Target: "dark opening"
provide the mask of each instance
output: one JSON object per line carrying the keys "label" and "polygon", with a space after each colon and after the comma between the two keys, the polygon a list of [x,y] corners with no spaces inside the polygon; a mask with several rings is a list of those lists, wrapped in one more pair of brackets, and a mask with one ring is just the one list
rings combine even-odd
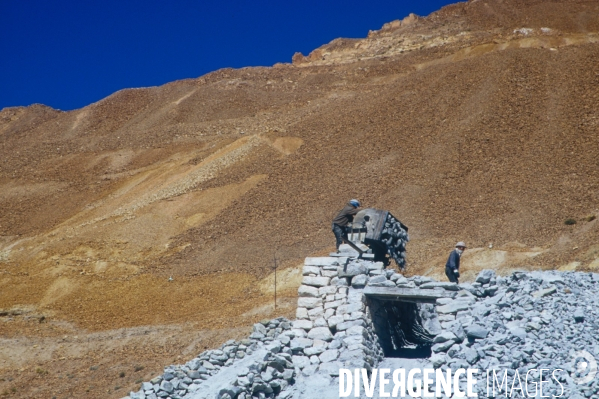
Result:
{"label": "dark opening", "polygon": [[431,306],[429,305],[409,302],[389,301],[370,298],[369,302],[375,330],[384,353],[385,357],[418,358],[425,358],[431,356],[431,348],[434,335],[430,334],[425,328],[421,314],[423,310],[428,311],[428,309],[422,309],[422,306]]}

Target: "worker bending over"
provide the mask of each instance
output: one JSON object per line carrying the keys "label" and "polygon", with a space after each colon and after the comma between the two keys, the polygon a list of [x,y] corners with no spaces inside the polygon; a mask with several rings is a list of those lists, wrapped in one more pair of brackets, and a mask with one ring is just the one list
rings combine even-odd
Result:
{"label": "worker bending over", "polygon": [[347,239],[347,225],[353,221],[355,215],[359,212],[360,202],[356,199],[351,199],[348,203],[337,215],[332,222],[332,230],[336,238],[336,249],[339,253],[339,248],[343,241]]}

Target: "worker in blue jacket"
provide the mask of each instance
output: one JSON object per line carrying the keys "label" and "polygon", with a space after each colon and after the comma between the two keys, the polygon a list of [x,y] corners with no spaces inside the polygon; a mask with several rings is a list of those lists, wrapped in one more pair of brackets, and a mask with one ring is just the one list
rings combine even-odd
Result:
{"label": "worker in blue jacket", "polygon": [[460,276],[459,272],[460,260],[462,255],[466,248],[465,242],[459,241],[456,245],[454,250],[450,254],[445,267],[445,272],[450,282],[460,283],[458,280]]}

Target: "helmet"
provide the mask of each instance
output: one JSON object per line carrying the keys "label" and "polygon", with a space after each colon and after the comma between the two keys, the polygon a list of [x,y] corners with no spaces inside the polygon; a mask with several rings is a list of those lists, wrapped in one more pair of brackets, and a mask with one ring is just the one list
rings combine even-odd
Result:
{"label": "helmet", "polygon": [[466,244],[463,242],[462,241],[458,242],[455,246],[456,247],[462,247],[466,248]]}
{"label": "helmet", "polygon": [[356,199],[352,199],[348,202],[352,205],[357,208],[358,207],[360,207],[360,202]]}

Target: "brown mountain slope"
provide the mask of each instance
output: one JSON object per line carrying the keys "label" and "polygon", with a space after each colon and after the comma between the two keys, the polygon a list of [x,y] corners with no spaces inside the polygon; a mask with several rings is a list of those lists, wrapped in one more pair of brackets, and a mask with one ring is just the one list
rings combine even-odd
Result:
{"label": "brown mountain slope", "polygon": [[[391,56],[356,58],[352,50],[337,48],[340,64],[304,59],[299,65],[219,71],[195,80],[182,81],[155,88],[124,90],[78,111],[60,112],[39,106],[2,110],[2,229],[6,270],[44,276],[39,296],[53,283],[45,274],[60,275],[63,271],[128,278],[142,274],[188,276],[219,272],[246,272],[261,278],[269,272],[274,251],[285,265],[296,265],[305,255],[331,249],[330,216],[350,197],[359,197],[369,206],[389,209],[411,227],[410,271],[423,272],[436,263],[458,237],[476,247],[510,245],[541,248],[550,251],[526,262],[551,267],[573,261],[590,264],[594,255],[549,250],[557,241],[587,222],[571,227],[563,225],[567,218],[583,219],[595,212],[597,197],[597,102],[599,78],[594,67],[597,63],[597,34],[583,32],[595,28],[597,9],[593,2],[553,3],[539,11],[540,3],[474,2],[452,5],[424,19],[374,32],[354,47],[366,52],[387,37],[400,38],[429,30],[421,49]],[[453,34],[447,46],[428,44],[443,28]],[[532,15],[531,25],[522,26],[524,32],[502,36]],[[4,306],[16,303],[7,295]],[[587,235],[596,232],[591,221]],[[460,35],[465,25],[470,33]]]}
{"label": "brown mountain slope", "polygon": [[[336,40],[305,57],[296,54],[293,63],[267,68],[224,69],[202,77],[151,88],[123,90],[78,111],[62,112],[39,106],[0,110],[0,309],[18,308],[49,321],[44,334],[62,336],[65,320],[73,324],[70,328],[96,331],[153,324],[178,324],[201,329],[246,325],[262,316],[271,297],[268,290],[274,254],[287,273],[282,291],[293,297],[297,267],[305,256],[329,252],[334,246],[329,220],[349,198],[359,197],[366,206],[388,209],[410,227],[408,273],[438,274],[448,252],[457,239],[466,241],[472,249],[465,254],[466,278],[485,266],[503,270],[530,267],[589,270],[599,268],[597,205],[599,198],[599,25],[597,1],[476,1],[449,6],[427,17],[394,22],[360,40]],[[282,304],[277,313],[292,314],[293,309]],[[4,325],[3,336],[12,334],[9,323]],[[578,222],[572,226],[563,223],[571,217]]]}

